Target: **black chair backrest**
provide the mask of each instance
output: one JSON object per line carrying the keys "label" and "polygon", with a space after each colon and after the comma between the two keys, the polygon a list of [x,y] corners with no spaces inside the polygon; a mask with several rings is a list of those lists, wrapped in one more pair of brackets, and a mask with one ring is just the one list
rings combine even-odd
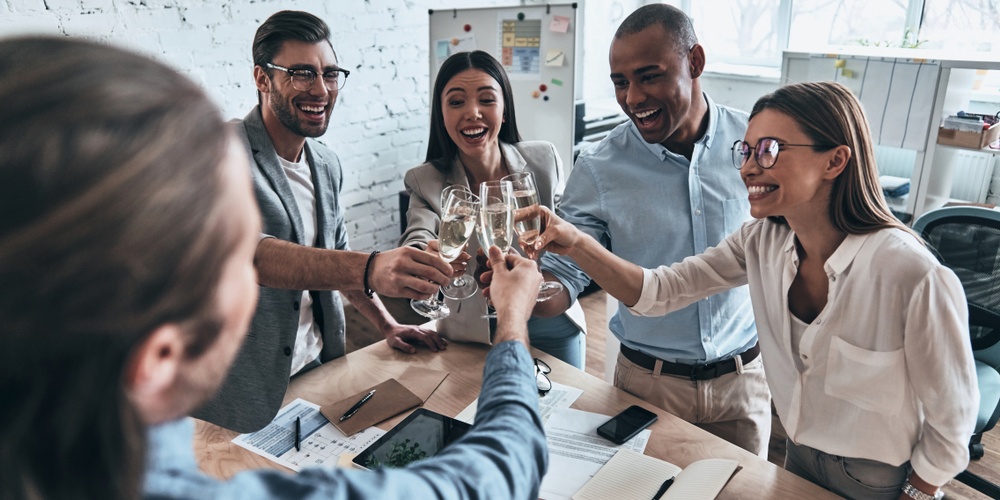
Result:
{"label": "black chair backrest", "polygon": [[970,331],[973,350],[982,350],[1000,342],[1000,220],[966,215],[957,215],[933,220],[922,228],[922,236],[935,251],[941,262],[954,271],[963,284],[969,307]]}

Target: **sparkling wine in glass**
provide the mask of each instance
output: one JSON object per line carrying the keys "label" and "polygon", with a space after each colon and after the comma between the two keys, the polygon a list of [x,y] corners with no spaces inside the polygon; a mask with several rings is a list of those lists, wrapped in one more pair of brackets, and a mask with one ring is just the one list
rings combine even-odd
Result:
{"label": "sparkling wine in glass", "polygon": [[[460,255],[463,248],[474,231],[476,223],[478,204],[476,200],[467,199],[452,193],[448,198],[443,208],[442,225],[439,234],[439,250],[442,258],[448,262],[452,261]],[[424,300],[411,300],[411,307],[418,313],[430,319],[441,319],[450,315],[450,310],[445,303],[439,300],[436,295]]]}
{"label": "sparkling wine in glass", "polygon": [[[480,218],[479,235],[481,246],[486,253],[491,246],[497,246],[503,254],[511,248],[515,234],[513,224],[512,204],[513,188],[510,182],[498,180],[482,182],[480,188]],[[489,318],[496,318],[496,312],[491,309],[484,317]]]}
{"label": "sparkling wine in glass", "polygon": [[492,246],[496,246],[505,254],[512,246],[514,234],[512,211],[512,187],[509,182],[499,181],[488,181],[481,184],[480,198],[481,202],[481,224],[480,229],[483,241],[486,245],[484,250]]}
{"label": "sparkling wine in glass", "polygon": [[[512,186],[513,209],[517,210],[539,206],[538,192],[533,174],[530,170],[509,175],[500,180],[509,181]],[[540,232],[540,215],[515,222],[514,226],[520,241],[522,245],[533,245]],[[540,302],[545,301],[557,295],[563,289],[563,285],[556,281],[545,281],[540,286],[536,301]]]}
{"label": "sparkling wine in glass", "polygon": [[[439,231],[439,247],[442,257],[450,262],[456,259],[462,252],[468,241],[478,225],[479,215],[479,198],[464,186],[448,186],[455,189],[446,189],[448,196],[458,198],[453,202],[457,204],[451,214],[442,209],[444,213]],[[448,285],[441,288],[441,292],[445,297],[456,300],[466,299],[474,295],[478,290],[477,282],[463,275],[454,278]],[[447,196],[441,206],[448,207],[448,201]]]}

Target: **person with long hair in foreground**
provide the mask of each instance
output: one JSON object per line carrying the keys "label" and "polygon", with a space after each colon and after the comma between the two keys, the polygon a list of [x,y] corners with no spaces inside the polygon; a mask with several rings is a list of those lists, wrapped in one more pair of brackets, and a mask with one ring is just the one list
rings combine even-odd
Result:
{"label": "person with long hair in foreground", "polygon": [[541,278],[535,263],[494,250],[489,257],[497,275],[492,296],[499,315],[496,343],[487,358],[476,423],[465,437],[437,455],[406,468],[371,472],[313,469],[294,475],[272,470],[242,472],[224,482],[200,472],[192,449],[193,421],[185,416],[216,392],[243,341],[256,304],[258,290],[253,258],[262,230],[243,147],[202,89],[163,64],[116,48],[63,37],[24,37],[0,40],[0,282],[0,394],[0,498],[317,498],[536,498],[547,463],[533,364],[527,350],[527,322]]}

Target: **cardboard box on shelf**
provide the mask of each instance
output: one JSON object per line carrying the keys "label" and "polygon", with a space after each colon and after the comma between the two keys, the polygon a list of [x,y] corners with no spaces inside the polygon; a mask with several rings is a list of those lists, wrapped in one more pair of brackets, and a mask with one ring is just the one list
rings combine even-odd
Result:
{"label": "cardboard box on shelf", "polygon": [[1000,138],[1000,123],[991,126],[989,129],[975,132],[940,128],[937,143],[940,144],[975,149],[982,149]]}

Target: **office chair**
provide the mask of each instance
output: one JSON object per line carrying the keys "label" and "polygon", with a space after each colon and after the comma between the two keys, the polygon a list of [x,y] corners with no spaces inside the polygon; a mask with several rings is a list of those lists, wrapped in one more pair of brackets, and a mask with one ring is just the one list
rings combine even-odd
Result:
{"label": "office chair", "polygon": [[[996,425],[1000,416],[1000,211],[977,207],[945,207],[922,214],[913,225],[913,229],[921,235],[935,251],[941,262],[955,272],[961,281],[968,301],[971,342],[976,365],[977,379],[981,400],[975,432],[969,445],[971,459],[980,459],[983,455],[982,435]],[[993,498],[1000,498],[1000,487],[967,470],[957,476],[958,480]]]}

